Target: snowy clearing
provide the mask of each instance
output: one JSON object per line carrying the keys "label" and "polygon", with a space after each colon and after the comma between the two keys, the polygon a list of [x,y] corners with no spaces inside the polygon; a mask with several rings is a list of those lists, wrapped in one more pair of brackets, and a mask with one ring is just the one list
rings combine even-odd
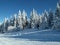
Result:
{"label": "snowy clearing", "polygon": [[51,30],[33,30],[35,31],[31,30],[28,30],[24,31],[26,30],[19,32],[20,31],[16,32],[12,32],[8,33],[0,34],[0,45],[60,45],[60,32],[59,32],[55,30],[56,31],[49,29]]}

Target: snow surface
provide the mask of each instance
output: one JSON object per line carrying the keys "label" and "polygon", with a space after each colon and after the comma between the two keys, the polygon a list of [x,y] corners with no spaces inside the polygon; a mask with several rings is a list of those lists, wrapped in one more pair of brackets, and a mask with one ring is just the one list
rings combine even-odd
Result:
{"label": "snow surface", "polygon": [[0,45],[60,45],[60,42],[47,42],[35,41],[23,40],[16,39],[12,38],[0,38]]}
{"label": "snow surface", "polygon": [[60,45],[60,32],[56,30],[50,30],[52,29],[46,30],[41,30],[33,29],[35,30],[31,29],[30,30],[26,30],[15,32],[9,32],[2,34],[0,34],[0,45]]}

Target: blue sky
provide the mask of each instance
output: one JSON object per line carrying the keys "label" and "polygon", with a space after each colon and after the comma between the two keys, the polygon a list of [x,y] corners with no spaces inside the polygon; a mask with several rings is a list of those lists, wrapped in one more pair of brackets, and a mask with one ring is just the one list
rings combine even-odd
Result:
{"label": "blue sky", "polygon": [[33,7],[36,11],[37,10],[38,13],[42,13],[46,8],[47,12],[49,9],[55,10],[56,6],[56,5],[59,0],[0,0],[0,22],[3,22],[4,17],[8,17],[8,18],[12,15],[13,16],[16,12],[17,14],[19,10],[19,8],[22,12],[24,8],[26,12],[27,12],[27,13],[29,17],[31,10],[32,12]]}

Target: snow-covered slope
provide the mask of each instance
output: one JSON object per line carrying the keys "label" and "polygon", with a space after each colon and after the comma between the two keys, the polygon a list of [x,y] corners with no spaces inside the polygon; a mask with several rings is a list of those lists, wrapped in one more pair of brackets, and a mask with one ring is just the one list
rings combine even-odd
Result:
{"label": "snow-covered slope", "polygon": [[59,31],[48,29],[50,30],[43,30],[33,29],[29,29],[31,30],[26,30],[14,32],[9,32],[2,34],[0,34],[0,45],[60,45],[60,32]]}
{"label": "snow-covered slope", "polygon": [[34,41],[32,40],[37,41],[53,41],[57,42],[55,41],[60,42],[60,32],[56,30],[50,30],[52,29],[45,30],[41,30],[33,29],[35,30],[31,29],[30,30],[26,30],[15,32],[11,32],[3,34],[1,37],[3,36],[4,37],[14,38],[21,39],[26,39],[30,40]]}

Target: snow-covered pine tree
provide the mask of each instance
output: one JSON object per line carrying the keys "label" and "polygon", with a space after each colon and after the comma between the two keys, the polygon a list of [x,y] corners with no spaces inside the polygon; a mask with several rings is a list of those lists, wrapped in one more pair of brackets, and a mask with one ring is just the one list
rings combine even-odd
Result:
{"label": "snow-covered pine tree", "polygon": [[30,15],[30,19],[31,27],[33,28],[38,27],[39,23],[38,25],[39,17],[36,10],[33,8],[33,10]]}
{"label": "snow-covered pine tree", "polygon": [[45,12],[41,14],[39,14],[39,29],[45,29],[45,26],[44,26],[46,22],[45,21],[46,18],[44,17],[45,13]]}
{"label": "snow-covered pine tree", "polygon": [[8,20],[8,18],[5,18],[4,21],[4,27],[3,32],[6,32],[8,29],[8,23],[9,25]]}
{"label": "snow-covered pine tree", "polygon": [[57,5],[54,18],[54,27],[53,25],[54,29],[60,30],[60,2],[58,2]]}
{"label": "snow-covered pine tree", "polygon": [[18,16],[18,24],[20,27],[21,17],[21,11],[19,9]]}
{"label": "snow-covered pine tree", "polygon": [[18,28],[19,26],[21,30],[23,28],[22,21],[22,14],[20,10],[19,9],[18,16]]}
{"label": "snow-covered pine tree", "polygon": [[41,25],[42,21],[42,16],[43,15],[39,14],[39,20],[40,24],[38,25]]}
{"label": "snow-covered pine tree", "polygon": [[13,18],[14,17],[10,16],[9,26],[14,26],[13,19]]}
{"label": "snow-covered pine tree", "polygon": [[22,23],[23,26],[23,30],[27,25],[27,12],[26,14],[25,10],[23,10],[22,15],[22,19],[23,23],[22,21],[23,25]]}
{"label": "snow-covered pine tree", "polygon": [[3,22],[0,26],[0,33],[5,33],[2,31],[4,31],[3,27],[4,29],[4,24]]}
{"label": "snow-covered pine tree", "polygon": [[56,17],[60,18],[60,2],[57,3],[56,12],[55,13]]}
{"label": "snow-covered pine tree", "polygon": [[42,29],[43,25],[42,27],[43,21],[43,14],[44,16],[43,12],[40,16],[39,14],[39,18],[40,22],[39,20],[40,24],[39,22],[39,28]]}
{"label": "snow-covered pine tree", "polygon": [[45,9],[44,14],[44,20],[45,18],[44,23],[45,23],[44,26],[45,24],[45,29],[48,29],[48,13]]}
{"label": "snow-covered pine tree", "polygon": [[6,31],[8,31],[9,23],[9,19],[7,17],[6,26]]}
{"label": "snow-covered pine tree", "polygon": [[31,27],[30,18],[27,18],[27,28],[30,29]]}
{"label": "snow-covered pine tree", "polygon": [[39,23],[40,18],[39,20],[39,15],[37,14],[37,10],[36,12],[36,16],[35,23],[35,27],[39,29],[39,25],[40,21]]}
{"label": "snow-covered pine tree", "polygon": [[48,22],[49,29],[50,28],[52,28],[53,24],[53,13],[51,9],[49,11]]}
{"label": "snow-covered pine tree", "polygon": [[45,9],[44,13],[42,13],[42,15],[40,17],[40,29],[47,29],[48,27],[48,13]]}
{"label": "snow-covered pine tree", "polygon": [[14,20],[13,18],[14,23],[14,27],[16,27],[17,23],[16,25],[17,20],[17,16],[16,18],[17,14],[14,14]]}

